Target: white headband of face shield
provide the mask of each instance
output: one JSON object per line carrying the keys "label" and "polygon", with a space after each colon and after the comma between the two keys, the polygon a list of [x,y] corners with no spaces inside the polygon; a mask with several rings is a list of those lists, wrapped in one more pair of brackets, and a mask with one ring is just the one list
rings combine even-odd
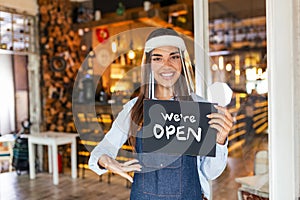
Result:
{"label": "white headband of face shield", "polygon": [[148,53],[154,49],[158,47],[165,46],[173,46],[178,47],[181,51],[185,51],[186,49],[186,47],[184,41],[181,37],[169,35],[162,35],[164,36],[160,36],[152,38],[147,41],[146,40],[145,47],[145,52]]}

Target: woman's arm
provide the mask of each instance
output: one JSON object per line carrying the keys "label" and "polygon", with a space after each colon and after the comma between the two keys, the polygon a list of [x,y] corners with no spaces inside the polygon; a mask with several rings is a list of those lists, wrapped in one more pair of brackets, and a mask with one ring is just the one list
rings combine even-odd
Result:
{"label": "woman's arm", "polygon": [[202,157],[200,161],[200,168],[203,174],[208,180],[212,180],[216,178],[222,173],[226,166],[227,162],[228,151],[227,147],[228,141],[228,135],[233,125],[233,119],[231,115],[227,109],[223,107],[219,106],[215,106],[218,111],[218,113],[212,113],[206,117],[210,119],[209,123],[211,128],[213,128],[217,130],[216,142],[217,142],[216,147],[216,157]]}
{"label": "woman's arm", "polygon": [[[119,150],[126,141],[128,139],[128,135],[130,127],[130,112],[132,107],[136,101],[136,99],[134,99],[125,104],[123,110],[119,113],[117,117],[114,121],[111,128],[100,143],[95,147],[91,153],[89,160],[89,168],[93,170],[96,173],[100,175],[106,172],[110,167],[118,162],[114,160],[117,155]],[[130,166],[133,163],[125,163]],[[119,164],[124,165],[125,164]]]}
{"label": "woman's arm", "polygon": [[227,164],[227,158],[228,154],[227,145],[228,142],[226,141],[227,142],[223,145],[217,144],[216,147],[216,157],[199,157],[200,161],[200,170],[207,180],[213,180],[220,176],[224,170]]}

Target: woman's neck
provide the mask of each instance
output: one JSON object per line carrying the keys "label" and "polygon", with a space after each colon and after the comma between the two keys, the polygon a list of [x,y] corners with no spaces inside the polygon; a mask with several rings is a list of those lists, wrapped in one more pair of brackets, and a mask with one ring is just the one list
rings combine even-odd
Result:
{"label": "woman's neck", "polygon": [[174,97],[174,95],[173,88],[167,88],[162,86],[158,86],[155,92],[155,96],[157,99],[164,100],[168,100]]}

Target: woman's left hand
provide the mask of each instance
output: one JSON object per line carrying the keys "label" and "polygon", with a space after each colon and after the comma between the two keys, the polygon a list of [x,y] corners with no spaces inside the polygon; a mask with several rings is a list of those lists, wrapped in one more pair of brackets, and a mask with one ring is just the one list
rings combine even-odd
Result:
{"label": "woman's left hand", "polygon": [[218,113],[212,113],[206,116],[211,119],[208,123],[209,123],[211,128],[215,128],[218,131],[217,134],[216,142],[221,145],[225,144],[226,140],[231,129],[233,125],[233,119],[231,115],[228,110],[224,107],[218,106],[215,105],[215,107],[218,111]]}

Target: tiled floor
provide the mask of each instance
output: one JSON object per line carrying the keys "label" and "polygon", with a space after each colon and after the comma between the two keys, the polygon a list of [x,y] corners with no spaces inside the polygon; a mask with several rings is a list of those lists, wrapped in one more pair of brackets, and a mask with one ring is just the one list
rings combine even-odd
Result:
{"label": "tiled floor", "polygon": [[[29,180],[28,174],[24,173],[20,176],[17,176],[16,172],[0,174],[0,200],[16,200],[55,199],[81,199],[122,200],[129,199],[130,190],[126,186],[126,181],[122,178],[116,175],[112,176],[110,185],[107,182],[107,175],[103,175],[103,181],[99,183],[99,177],[89,170],[86,170],[85,178],[80,177],[74,181],[70,176],[68,171],[60,175],[60,183],[57,187],[52,184],[52,176],[46,173],[38,173],[36,180]],[[261,149],[267,149],[267,135],[257,135],[256,137],[252,138],[248,145],[245,145],[234,152],[231,152],[228,160],[228,164],[225,170],[221,176],[212,182],[213,200],[237,200],[237,190],[240,185],[233,180],[237,177],[252,175],[253,173],[253,160],[255,152]]]}

